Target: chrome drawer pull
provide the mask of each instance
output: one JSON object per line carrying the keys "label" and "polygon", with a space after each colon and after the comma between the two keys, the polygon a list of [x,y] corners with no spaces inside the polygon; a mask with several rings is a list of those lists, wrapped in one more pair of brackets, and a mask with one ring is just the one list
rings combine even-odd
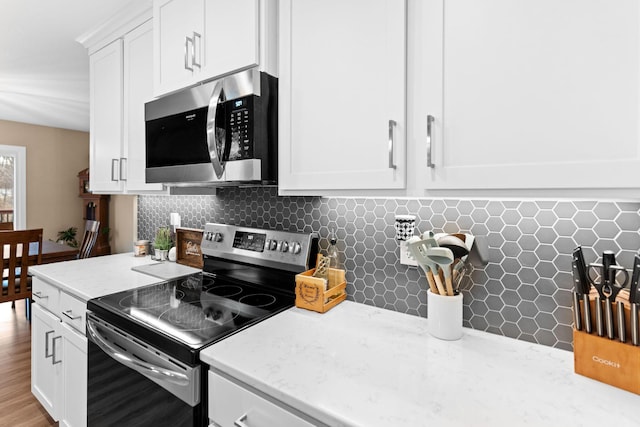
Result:
{"label": "chrome drawer pull", "polygon": [[33,292],[32,295],[40,299],[45,299],[49,297],[48,295],[42,295],[42,293],[40,292]]}
{"label": "chrome drawer pull", "polygon": [[[184,56],[184,68],[189,71],[193,72],[194,70],[192,66],[190,66],[189,55],[190,51],[189,46],[190,44],[193,45],[193,39],[189,37],[185,37]],[[191,55],[191,64],[193,61],[193,55]]]}
{"label": "chrome drawer pull", "polygon": [[246,421],[248,416],[248,414],[246,413],[240,417],[236,420],[234,422],[234,426],[237,427],[250,427],[243,421]]}
{"label": "chrome drawer pull", "polygon": [[388,167],[392,169],[397,169],[394,161],[394,127],[396,126],[397,122],[393,120],[389,120],[388,125],[388,160],[389,162]]}
{"label": "chrome drawer pull", "polygon": [[45,358],[48,358],[53,356],[53,351],[50,355],[49,352],[49,337],[53,332],[54,334],[54,330],[50,330],[52,331],[47,331],[45,334]]}
{"label": "chrome drawer pull", "polygon": [[66,317],[72,320],[80,319],[83,316],[77,315],[79,316],[73,316],[72,314],[72,310],[67,310],[62,312]]}
{"label": "chrome drawer pull", "polygon": [[52,353],[52,363],[53,365],[58,364],[62,362],[62,360],[56,360],[56,340],[58,340],[62,338],[62,336],[58,336],[53,338],[52,343],[53,350]]}
{"label": "chrome drawer pull", "polygon": [[428,114],[427,119],[427,166],[430,168],[434,168],[435,164],[433,160],[433,139],[432,128],[434,120],[434,117]]}

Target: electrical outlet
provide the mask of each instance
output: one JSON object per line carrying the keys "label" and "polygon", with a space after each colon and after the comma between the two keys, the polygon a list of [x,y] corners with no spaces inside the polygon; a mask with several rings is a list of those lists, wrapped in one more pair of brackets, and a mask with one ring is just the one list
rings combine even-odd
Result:
{"label": "electrical outlet", "polygon": [[400,257],[400,263],[403,265],[414,266],[418,266],[417,262],[412,258],[409,256],[408,251],[407,241],[400,241],[399,243]]}

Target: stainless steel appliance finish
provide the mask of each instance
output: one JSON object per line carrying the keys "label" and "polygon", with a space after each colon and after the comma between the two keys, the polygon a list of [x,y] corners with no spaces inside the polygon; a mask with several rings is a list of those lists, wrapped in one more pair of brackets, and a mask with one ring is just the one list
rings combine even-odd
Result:
{"label": "stainless steel appliance finish", "polygon": [[317,253],[317,237],[315,233],[295,233],[219,224],[206,224],[201,247],[204,261],[203,271],[164,282],[92,299],[87,303],[88,369],[88,421],[91,426],[128,425],[151,426],[159,425],[202,426],[207,424],[206,404],[207,400],[206,369],[199,360],[200,349],[295,305],[295,274],[306,270]]}
{"label": "stainless steel appliance finish", "polygon": [[277,79],[256,69],[250,69],[145,103],[146,139],[146,182],[164,183],[170,186],[215,186],[249,184],[275,184],[277,180]]}
{"label": "stainless steel appliance finish", "polygon": [[136,338],[90,314],[87,318],[87,332],[92,341],[108,355],[126,366],[150,379],[170,392],[191,406],[195,406],[200,400],[200,366],[193,367],[175,362],[172,358],[161,351],[150,346],[141,344]]}

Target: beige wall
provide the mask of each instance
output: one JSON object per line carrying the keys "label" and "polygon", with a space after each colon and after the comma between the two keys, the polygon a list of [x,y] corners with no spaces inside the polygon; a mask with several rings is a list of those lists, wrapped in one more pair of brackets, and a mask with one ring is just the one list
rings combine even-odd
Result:
{"label": "beige wall", "polygon": [[[82,201],[78,196],[79,187],[77,173],[89,166],[89,133],[0,120],[0,145],[26,146],[27,181],[26,218],[28,228],[43,228],[44,239],[56,240],[58,231],[74,226],[78,228],[78,237],[82,235],[84,227]],[[112,253],[127,252],[131,251],[135,233],[137,206],[136,196],[112,196],[110,202],[110,241]]]}

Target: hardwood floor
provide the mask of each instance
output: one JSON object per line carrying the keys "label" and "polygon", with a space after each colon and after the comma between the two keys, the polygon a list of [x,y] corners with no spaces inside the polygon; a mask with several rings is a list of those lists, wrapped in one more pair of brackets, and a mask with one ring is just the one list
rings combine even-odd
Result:
{"label": "hardwood floor", "polygon": [[17,301],[15,310],[11,308],[11,302],[0,303],[0,426],[25,427],[39,427],[58,426],[58,423],[53,421],[31,392],[30,384],[31,380],[30,362],[31,352],[31,337],[30,324],[25,317],[25,301]]}

